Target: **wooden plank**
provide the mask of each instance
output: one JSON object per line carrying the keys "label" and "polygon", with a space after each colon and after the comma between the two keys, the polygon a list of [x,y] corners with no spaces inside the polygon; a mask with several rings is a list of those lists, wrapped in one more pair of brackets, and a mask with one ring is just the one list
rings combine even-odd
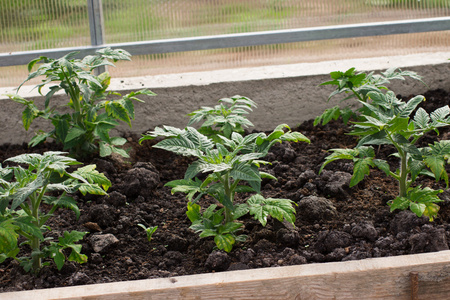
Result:
{"label": "wooden plank", "polygon": [[382,258],[376,258],[357,261],[341,262],[246,270],[155,279],[111,283],[0,294],[0,299],[13,299],[17,300],[42,299],[126,300],[132,299],[300,299],[411,299],[413,288],[411,284],[411,272],[416,272],[418,276],[417,299],[449,299],[450,291],[450,251]]}
{"label": "wooden plank", "polygon": [[97,50],[108,46],[112,48],[120,48],[129,52],[133,55],[141,55],[191,51],[250,46],[287,43],[331,39],[348,38],[397,34],[426,32],[450,30],[450,17],[433,18],[356,24],[333,26],[325,26],[306,28],[231,34],[172,39],[154,40],[137,42],[110,44],[82,47],[63,48],[5,53],[0,53],[0,67],[26,64],[31,60],[40,56],[58,58],[74,51],[80,51],[80,58],[93,53]]}

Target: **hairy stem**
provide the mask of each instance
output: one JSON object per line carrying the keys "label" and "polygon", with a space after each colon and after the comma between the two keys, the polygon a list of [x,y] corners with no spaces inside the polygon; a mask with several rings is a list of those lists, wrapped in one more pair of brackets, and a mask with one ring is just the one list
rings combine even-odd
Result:
{"label": "hairy stem", "polygon": [[77,114],[77,118],[76,122],[77,124],[81,124],[81,107],[79,99],[79,97],[76,92],[69,78],[64,70],[64,69],[65,68],[61,67],[62,72],[65,78],[70,89],[70,94],[72,101],[74,105],[74,110],[75,110]]}
{"label": "hairy stem", "polygon": [[406,152],[405,154],[403,151],[399,152],[401,160],[400,163],[400,170],[399,189],[399,196],[402,197],[406,197],[407,195],[407,181],[408,173]]}
{"label": "hairy stem", "polygon": [[[32,223],[40,229],[42,225],[39,213],[39,208],[46,190],[48,184],[45,184],[38,195],[34,194],[30,196],[31,206],[31,211],[33,219]],[[42,265],[41,255],[33,255],[32,258],[32,268],[33,272],[37,273],[41,269]],[[33,252],[40,252],[40,238],[33,235],[31,239],[31,247]]]}
{"label": "hairy stem", "polygon": [[[35,219],[31,222],[39,228],[40,227],[39,222],[39,207],[38,203],[40,198],[35,196],[37,195],[33,195],[31,196],[30,197],[31,205],[31,209],[32,217]],[[40,255],[32,255],[32,270],[35,274],[36,273],[40,270],[42,266],[41,257]],[[31,238],[30,243],[30,247],[31,245],[32,252],[39,252],[40,250],[40,238],[33,235]]]}
{"label": "hairy stem", "polygon": [[[234,193],[230,186],[230,182],[229,173],[226,173],[225,177],[224,178],[224,185],[225,195],[227,196],[231,203],[233,203],[234,197],[233,193]],[[226,205],[224,209],[225,217],[225,223],[231,222],[232,220],[232,212]]]}
{"label": "hairy stem", "polygon": [[397,179],[399,182],[399,196],[402,197],[406,197],[407,195],[408,181],[408,171],[407,158],[407,154],[401,147],[393,138],[391,134],[387,132],[386,131],[388,139],[392,142],[393,146],[397,149],[400,159],[400,173]]}

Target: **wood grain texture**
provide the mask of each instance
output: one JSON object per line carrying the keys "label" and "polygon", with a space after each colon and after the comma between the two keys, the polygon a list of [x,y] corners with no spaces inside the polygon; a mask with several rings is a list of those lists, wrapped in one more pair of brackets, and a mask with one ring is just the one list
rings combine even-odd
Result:
{"label": "wood grain texture", "polygon": [[13,299],[17,300],[42,299],[126,300],[131,299],[240,299],[244,300],[259,299],[294,299],[299,300],[324,299],[412,299],[411,272],[418,272],[418,299],[450,299],[450,251],[381,258],[376,258],[357,261],[305,265],[247,270],[185,276],[81,286],[0,294],[0,299]]}

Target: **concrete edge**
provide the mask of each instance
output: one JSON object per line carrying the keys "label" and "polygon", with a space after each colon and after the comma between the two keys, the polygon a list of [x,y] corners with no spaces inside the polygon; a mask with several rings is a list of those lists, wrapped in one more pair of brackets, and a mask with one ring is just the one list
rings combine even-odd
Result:
{"label": "concrete edge", "polygon": [[[246,68],[226,69],[211,71],[159,75],[122,78],[112,78],[109,90],[115,91],[162,88],[167,88],[189,86],[201,86],[218,83],[284,78],[310,76],[325,75],[333,71],[345,70],[356,66],[358,71],[382,70],[394,67],[400,68],[441,64],[450,63],[450,52],[439,52],[431,53],[427,52],[424,53],[396,56],[386,56],[371,58],[362,58],[343,60],[337,60],[325,61],[314,63],[304,63]],[[33,85],[22,87],[19,94],[23,97],[35,97],[40,96],[38,92]],[[0,89],[0,100],[9,99],[4,94],[11,93],[15,93],[17,87],[4,87]],[[44,87],[43,91],[44,95],[47,91]]]}

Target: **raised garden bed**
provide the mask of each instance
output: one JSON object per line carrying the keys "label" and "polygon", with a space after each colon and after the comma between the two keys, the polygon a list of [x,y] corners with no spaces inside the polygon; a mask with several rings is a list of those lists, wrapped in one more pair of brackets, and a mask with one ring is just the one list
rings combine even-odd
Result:
{"label": "raised garden bed", "polygon": [[[126,289],[133,296],[140,297],[141,293],[175,295],[204,290],[203,298],[214,297],[223,287],[225,296],[230,290],[236,291],[235,297],[247,289],[257,290],[256,298],[274,291],[285,298],[292,296],[306,297],[307,292],[329,295],[369,295],[354,278],[371,278],[379,288],[368,288],[377,294],[389,282],[399,292],[392,297],[410,295],[410,272],[419,272],[419,291],[438,299],[439,292],[446,296],[450,256],[447,251],[424,255],[365,260],[363,259],[449,250],[450,193],[447,189],[441,196],[444,201],[438,216],[433,223],[408,211],[390,213],[386,201],[393,198],[397,190],[395,183],[381,172],[374,170],[368,178],[352,189],[347,188],[352,165],[345,162],[330,164],[326,172],[317,175],[328,149],[340,147],[353,147],[356,139],[345,134],[349,129],[337,121],[324,126],[313,127],[310,120],[296,128],[311,139],[311,144],[284,144],[274,147],[267,159],[273,163],[265,171],[278,177],[278,181],[264,180],[262,193],[266,196],[292,199],[298,203],[295,228],[271,219],[265,228],[250,218],[246,219],[245,232],[249,237],[245,243],[238,244],[231,253],[214,251],[214,242],[209,239],[201,239],[188,228],[190,223],[185,214],[186,201],[183,194],[170,195],[170,189],[163,186],[167,181],[182,178],[190,160],[153,148],[149,141],[137,146],[137,136],[127,136],[133,149],[131,161],[96,158],[92,160],[113,182],[109,197],[88,196],[78,198],[81,216],[77,221],[72,211],[58,211],[49,224],[53,230],[51,234],[60,235],[63,230],[91,231],[83,241],[83,253],[88,254],[89,262],[81,265],[68,262],[59,273],[54,265],[44,269],[39,278],[27,274],[13,261],[9,260],[0,265],[1,297],[17,297],[28,294],[9,294],[5,292],[163,277],[169,278],[146,281],[132,281],[116,287],[120,290],[113,290],[106,285],[108,292],[119,293]],[[442,90],[426,92],[425,110],[431,111],[450,102],[450,95]],[[2,145],[0,161],[28,150],[27,145]],[[150,244],[138,223],[159,227]],[[445,184],[423,179],[421,185],[445,189]],[[55,145],[50,143],[32,150],[39,152],[60,149]],[[295,276],[306,274],[312,284],[290,287],[291,282],[304,282],[305,278]],[[175,277],[216,271],[213,276]],[[56,293],[42,298],[62,297],[63,290],[56,289]],[[102,249],[96,242],[110,239],[111,243]],[[444,129],[438,138],[448,139],[449,131]],[[358,262],[323,264],[316,263],[363,260]],[[287,292],[275,290],[272,284],[285,287]],[[423,143],[429,143],[436,137],[431,135],[423,139]],[[89,294],[79,294],[70,288],[68,292],[72,296]],[[335,279],[334,284],[324,284],[330,277]],[[245,270],[231,273],[216,273],[229,270]],[[199,282],[199,287],[188,285],[194,280]],[[314,263],[310,265],[281,268],[287,266]],[[398,266],[394,268],[386,268],[386,264]],[[105,288],[100,286],[100,293],[105,293]],[[122,300],[123,295],[111,295]],[[96,286],[86,287],[87,292]],[[343,285],[347,279],[351,285]]]}

